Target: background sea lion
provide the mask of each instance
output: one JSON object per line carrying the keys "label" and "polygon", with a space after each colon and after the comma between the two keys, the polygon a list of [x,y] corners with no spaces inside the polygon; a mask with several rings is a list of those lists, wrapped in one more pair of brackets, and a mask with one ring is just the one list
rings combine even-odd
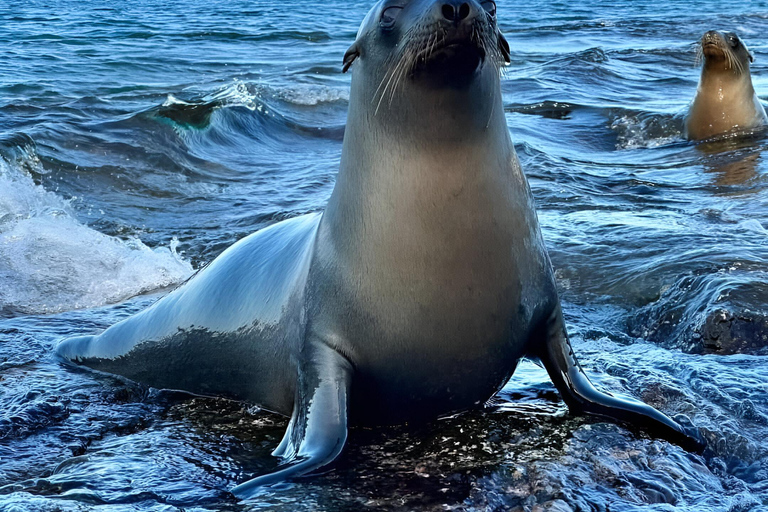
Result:
{"label": "background sea lion", "polygon": [[529,189],[507,130],[500,90],[499,68],[509,57],[509,48],[497,26],[493,1],[384,0],[372,8],[344,59],[344,69],[354,69],[339,177],[325,212],[280,222],[235,244],[195,277],[145,311],[94,336],[65,340],[57,351],[66,358],[157,386],[250,400],[270,410],[292,415],[286,434],[274,454],[283,459],[276,471],[240,485],[232,491],[241,496],[251,496],[257,488],[307,473],[330,463],[343,449],[349,425],[374,425],[424,420],[482,405],[506,383],[523,355],[540,359],[571,410],[626,421],[693,449],[701,447],[700,441],[672,420],[643,403],[598,392],[579,367],[567,337],[553,275]]}
{"label": "background sea lion", "polygon": [[750,64],[755,59],[746,46],[735,33],[727,32],[709,31],[702,36],[698,50],[698,58],[703,60],[703,67],[696,95],[685,120],[685,132],[688,139],[699,140],[732,131],[751,129],[768,123],[768,117],[753,88],[750,71]]}

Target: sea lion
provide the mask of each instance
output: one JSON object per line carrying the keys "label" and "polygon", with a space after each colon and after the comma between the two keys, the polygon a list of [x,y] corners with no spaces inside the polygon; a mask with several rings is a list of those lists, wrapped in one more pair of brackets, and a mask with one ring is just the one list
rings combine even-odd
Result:
{"label": "sea lion", "polygon": [[139,314],[99,334],[64,341],[57,350],[65,358],[155,386],[247,400],[291,417],[285,436],[273,454],[283,459],[276,471],[255,478],[232,489],[240,497],[252,496],[258,488],[308,473],[332,462],[343,449],[349,425],[380,425],[427,420],[482,405],[508,381],[522,356],[540,359],[571,410],[628,422],[688,447],[701,447],[698,437],[644,403],[597,392],[577,363],[566,333],[552,269],[534,210],[533,198],[510,139],[501,98],[500,68],[509,58],[509,46],[497,26],[494,2],[443,0],[383,0],[370,10],[343,61],[343,70],[353,69],[349,110],[337,182],[325,211],[280,222],[238,242],[185,284]]}
{"label": "sea lion", "polygon": [[750,71],[750,63],[754,61],[754,56],[735,33],[729,32],[708,31],[702,36],[698,49],[698,59],[703,61],[703,67],[696,95],[685,119],[685,134],[688,139],[699,140],[734,131],[748,130],[767,124],[768,120],[765,110],[754,91]]}

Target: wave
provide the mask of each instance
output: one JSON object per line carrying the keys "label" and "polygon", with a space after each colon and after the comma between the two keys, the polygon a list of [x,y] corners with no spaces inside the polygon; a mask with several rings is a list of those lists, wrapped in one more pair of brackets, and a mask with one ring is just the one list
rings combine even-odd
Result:
{"label": "wave", "polygon": [[297,105],[304,106],[314,106],[326,103],[345,103],[349,101],[349,90],[346,86],[341,88],[306,84],[300,84],[294,86],[286,87],[275,91],[275,95],[283,101]]}
{"label": "wave", "polygon": [[608,115],[612,118],[610,129],[616,133],[616,149],[623,150],[628,149],[653,148],[668,145],[683,140],[683,119],[681,115],[666,114],[646,112],[617,111]]}
{"label": "wave", "polygon": [[730,267],[722,269],[714,274],[710,271],[698,271],[681,277],[655,301],[637,311],[628,321],[631,334],[648,339],[668,347],[679,348],[687,352],[727,354],[748,353],[759,354],[768,353],[768,312],[764,306],[768,301],[768,277],[760,265],[748,265],[742,262],[734,262]]}
{"label": "wave", "polygon": [[70,202],[34,182],[27,168],[42,168],[34,150],[28,147],[9,157],[0,157],[0,317],[21,314],[45,314],[115,303],[135,295],[178,284],[188,278],[193,272],[192,266],[177,253],[175,239],[166,247],[149,248],[137,238],[122,239],[106,235],[79,222]]}
{"label": "wave", "polygon": [[532,115],[538,115],[542,117],[554,119],[568,119],[573,111],[581,106],[565,102],[551,101],[544,101],[532,104],[513,104],[505,106],[505,112],[511,112]]}
{"label": "wave", "polygon": [[226,112],[225,116],[231,115],[231,110],[245,109],[257,115],[260,121],[256,132],[251,134],[257,136],[271,135],[274,129],[286,128],[304,135],[337,138],[339,131],[339,126],[319,125],[305,118],[299,109],[306,107],[319,107],[338,104],[343,107],[349,99],[349,93],[346,87],[340,88],[318,85],[302,84],[281,88],[236,81],[204,96],[181,98],[170,93],[163,104],[138,114],[139,117],[159,118],[174,123],[178,128],[185,129],[204,130],[212,126],[226,130],[245,122],[240,118],[223,120],[219,125],[215,125],[214,112],[221,110]]}

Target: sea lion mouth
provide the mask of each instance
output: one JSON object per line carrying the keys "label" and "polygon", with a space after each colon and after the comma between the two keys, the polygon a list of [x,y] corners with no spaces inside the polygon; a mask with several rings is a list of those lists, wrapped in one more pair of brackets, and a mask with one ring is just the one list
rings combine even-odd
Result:
{"label": "sea lion mouth", "polygon": [[471,23],[456,27],[447,26],[439,23],[423,26],[421,30],[404,38],[404,48],[406,53],[413,52],[408,77],[413,80],[439,87],[446,86],[466,86],[478,75],[487,62],[500,68],[506,57],[502,53],[498,33],[485,17],[479,17]]}
{"label": "sea lion mouth", "polygon": [[726,50],[724,42],[721,39],[717,33],[709,32],[703,36],[700,43],[700,51],[707,57],[722,56]]}
{"label": "sea lion mouth", "polygon": [[462,40],[449,40],[439,45],[426,56],[423,62],[415,66],[414,72],[423,71],[430,74],[439,73],[460,76],[472,75],[478,71],[485,61],[487,53],[484,47],[469,39]]}
{"label": "sea lion mouth", "polygon": [[717,31],[709,31],[703,35],[700,41],[699,51],[702,57],[711,57],[724,58],[724,54],[727,50],[725,42]]}
{"label": "sea lion mouth", "polygon": [[726,49],[715,41],[707,41],[702,43],[700,51],[702,52],[703,56],[708,58],[715,57],[725,58]]}
{"label": "sea lion mouth", "polygon": [[386,65],[387,68],[374,94],[377,114],[383,105],[391,105],[400,90],[409,82],[436,88],[466,88],[489,66],[495,68],[497,74],[503,65],[509,62],[510,57],[508,44],[487,14],[458,25],[446,23],[442,21],[434,22],[428,21],[417,23],[401,36]]}

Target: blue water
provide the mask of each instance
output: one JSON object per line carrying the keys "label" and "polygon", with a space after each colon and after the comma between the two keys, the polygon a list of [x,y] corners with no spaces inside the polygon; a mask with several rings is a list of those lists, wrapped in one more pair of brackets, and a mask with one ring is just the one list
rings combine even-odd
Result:
{"label": "blue water", "polygon": [[603,388],[640,398],[671,415],[686,414],[707,436],[711,449],[700,456],[613,424],[569,416],[542,369],[526,362],[487,409],[437,421],[425,427],[353,430],[347,452],[332,472],[264,493],[255,502],[239,503],[226,491],[237,483],[276,464],[269,454],[282,435],[287,421],[245,404],[189,397],[62,365],[52,357],[52,347],[63,337],[97,331],[147,306],[241,237],[279,220],[322,209],[332,189],[339,160],[348,100],[349,75],[340,74],[342,58],[370,4],[366,1],[331,2],[242,0],[31,1],[4,0],[0,5],[0,511],[437,510],[764,511],[768,509],[768,144],[765,132],[696,146],[681,139],[682,116],[696,89],[695,42],[709,28],[735,30],[756,54],[752,72],[757,95],[768,101],[768,1],[715,1],[498,2],[500,25],[513,50],[502,84],[509,128],[535,196],[576,351],[593,379]]}

